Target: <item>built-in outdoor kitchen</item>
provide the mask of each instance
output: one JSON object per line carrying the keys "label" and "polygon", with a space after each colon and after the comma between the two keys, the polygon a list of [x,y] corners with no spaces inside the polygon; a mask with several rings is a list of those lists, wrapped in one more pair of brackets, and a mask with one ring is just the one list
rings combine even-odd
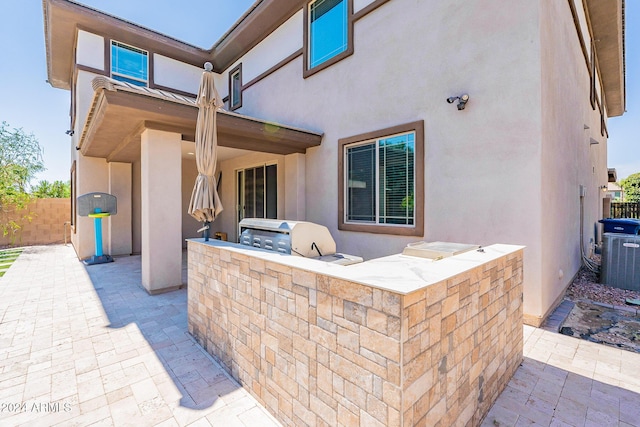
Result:
{"label": "built-in outdoor kitchen", "polygon": [[464,244],[415,242],[401,253],[370,260],[339,252],[326,227],[301,221],[249,219],[240,224],[239,244],[217,240],[192,239],[188,241],[188,316],[190,333],[284,425],[408,426],[413,425],[478,425],[522,361],[522,301],[523,247],[499,244],[483,247]]}

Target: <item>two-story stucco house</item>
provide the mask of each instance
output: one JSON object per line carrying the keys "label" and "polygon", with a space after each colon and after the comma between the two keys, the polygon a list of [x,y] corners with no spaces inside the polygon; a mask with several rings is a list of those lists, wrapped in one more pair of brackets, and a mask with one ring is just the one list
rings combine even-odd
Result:
{"label": "two-story stucco house", "polygon": [[[557,303],[581,264],[580,227],[583,223],[585,252],[598,238],[593,229],[602,215],[603,187],[607,182],[607,119],[625,111],[624,0],[521,0],[505,1],[449,0],[259,0],[209,49],[202,49],[68,0],[43,0],[48,77],[51,85],[71,91],[71,173],[73,197],[98,190],[118,196],[118,214],[105,221],[105,251],[111,255],[141,253],[144,286],[153,293],[180,285],[181,252],[185,238],[197,237],[200,225],[187,214],[187,206],[197,171],[193,155],[196,114],[194,99],[204,62],[213,62],[218,88],[228,107],[218,117],[220,189],[224,210],[211,228],[237,240],[239,220],[246,216],[312,221],[329,227],[340,251],[369,258],[400,252],[410,241],[446,241],[486,245],[498,242],[525,245],[524,321],[537,326]],[[93,254],[93,222],[73,213],[73,243],[80,259]]]}

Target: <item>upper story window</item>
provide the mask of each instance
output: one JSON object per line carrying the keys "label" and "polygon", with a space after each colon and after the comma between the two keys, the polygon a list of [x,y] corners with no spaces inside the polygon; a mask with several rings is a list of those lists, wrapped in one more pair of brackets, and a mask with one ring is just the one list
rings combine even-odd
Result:
{"label": "upper story window", "polygon": [[339,205],[339,229],[365,232],[410,235],[422,235],[424,230],[423,212],[424,174],[423,151],[423,122],[416,122],[410,124],[340,140],[341,170],[340,176],[341,190]]}
{"label": "upper story window", "polygon": [[352,9],[352,0],[313,0],[308,3],[306,10],[306,40],[305,45],[306,63],[306,72],[322,65],[328,66],[336,62],[352,53],[352,43],[351,26],[349,20]]}
{"label": "upper story window", "polygon": [[241,107],[242,105],[242,63],[237,66],[229,72],[229,107],[232,111]]}
{"label": "upper story window", "polygon": [[117,80],[141,86],[146,86],[148,82],[148,52],[116,41],[111,41],[111,77]]}

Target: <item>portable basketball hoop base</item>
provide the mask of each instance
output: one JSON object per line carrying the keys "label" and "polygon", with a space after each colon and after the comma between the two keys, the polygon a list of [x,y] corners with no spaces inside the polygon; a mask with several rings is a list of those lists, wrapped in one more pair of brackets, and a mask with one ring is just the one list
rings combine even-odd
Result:
{"label": "portable basketball hoop base", "polygon": [[[94,219],[95,243],[95,255],[82,261],[86,265],[92,265],[113,262],[113,258],[109,255],[103,254],[102,245],[102,218],[110,217],[110,213],[106,212],[95,212],[87,216]],[[97,211],[100,211],[99,207],[94,209]]]}
{"label": "portable basketball hoop base", "polygon": [[83,260],[84,265],[93,265],[107,263],[114,261],[112,257],[103,253],[102,244],[102,219],[117,214],[117,202],[115,196],[105,193],[89,193],[78,197],[78,215],[82,216],[86,216],[94,219],[95,245],[95,255]]}

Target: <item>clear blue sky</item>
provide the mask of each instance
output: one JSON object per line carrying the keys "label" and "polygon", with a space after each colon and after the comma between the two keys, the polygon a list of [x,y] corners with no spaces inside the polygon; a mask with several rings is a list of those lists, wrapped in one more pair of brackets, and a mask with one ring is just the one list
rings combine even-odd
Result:
{"label": "clear blue sky", "polygon": [[[34,134],[43,148],[46,171],[38,175],[37,179],[67,180],[69,176],[70,156],[69,137],[64,133],[69,127],[69,113],[70,95],[68,91],[52,88],[47,82],[41,0],[0,0],[0,51],[2,55],[0,62],[0,121],[7,121],[11,127],[23,128],[25,132]],[[255,0],[184,0],[180,2],[173,0],[81,0],[80,3],[99,9],[195,45],[208,48],[253,4]],[[640,27],[640,0],[628,0],[626,4],[626,57],[627,113],[621,117],[609,119],[608,126],[610,136],[608,166],[617,168],[619,179],[640,171]]]}

